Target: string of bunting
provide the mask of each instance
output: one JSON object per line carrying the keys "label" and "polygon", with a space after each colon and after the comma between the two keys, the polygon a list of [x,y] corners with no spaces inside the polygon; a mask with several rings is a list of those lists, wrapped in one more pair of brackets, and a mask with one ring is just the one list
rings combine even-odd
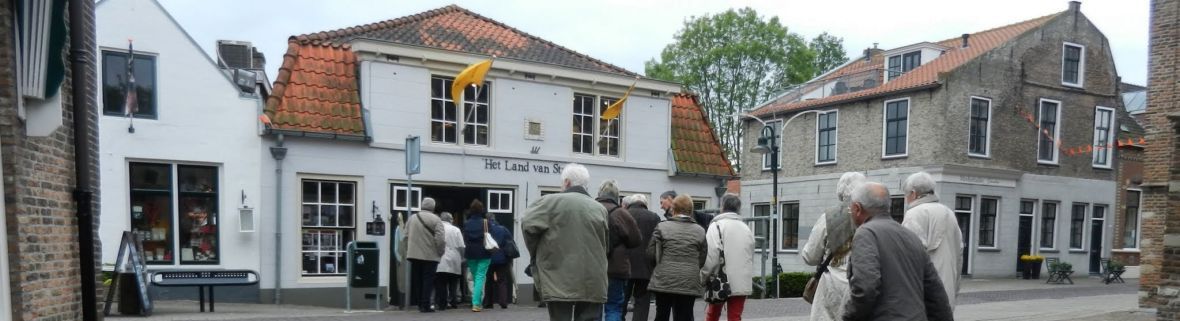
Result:
{"label": "string of bunting", "polygon": [[1048,129],[1042,128],[1036,120],[1034,115],[1021,107],[1017,107],[1016,112],[1038,130],[1041,135],[1053,142],[1057,149],[1067,156],[1079,156],[1094,152],[1095,150],[1114,149],[1124,146],[1139,145],[1146,145],[1146,137],[1140,137],[1136,140],[1135,138],[1129,138],[1125,140],[1116,138],[1114,141],[1104,145],[1098,145],[1088,144],[1075,147],[1065,147],[1063,143],[1054,137],[1053,133],[1050,133]]}

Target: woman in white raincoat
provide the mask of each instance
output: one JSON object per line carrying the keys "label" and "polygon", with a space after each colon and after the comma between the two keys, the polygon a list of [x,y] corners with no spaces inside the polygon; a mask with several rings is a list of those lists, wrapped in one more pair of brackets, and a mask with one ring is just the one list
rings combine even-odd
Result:
{"label": "woman in white raincoat", "polygon": [[817,287],[812,304],[810,320],[817,321],[842,320],[843,308],[849,292],[847,273],[848,255],[851,251],[851,243],[855,228],[852,222],[848,204],[853,190],[866,181],[865,176],[858,172],[848,172],[842,175],[836,186],[838,198],[841,204],[825,211],[816,222],[807,241],[800,254],[807,265],[818,266],[831,257],[826,271],[822,276]]}

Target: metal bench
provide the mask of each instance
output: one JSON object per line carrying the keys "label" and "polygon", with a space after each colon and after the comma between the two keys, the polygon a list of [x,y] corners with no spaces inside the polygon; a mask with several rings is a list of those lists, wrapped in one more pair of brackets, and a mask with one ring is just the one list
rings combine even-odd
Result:
{"label": "metal bench", "polygon": [[1046,258],[1045,263],[1048,269],[1048,277],[1045,283],[1053,283],[1064,284],[1065,282],[1069,282],[1069,284],[1074,284],[1070,276],[1073,272],[1072,269],[1068,270],[1064,270],[1060,268],[1060,258]]}
{"label": "metal bench", "polygon": [[205,290],[208,289],[208,300],[209,312],[214,312],[214,287],[221,286],[231,286],[252,285],[258,283],[259,278],[256,272],[248,270],[188,270],[180,271],[174,270],[172,271],[158,271],[152,272],[151,283],[157,286],[168,287],[198,287],[200,304],[200,312],[205,312]]}
{"label": "metal bench", "polygon": [[1110,258],[1102,258],[1100,263],[1102,279],[1104,284],[1116,283],[1126,283],[1120,276],[1125,272],[1125,268],[1113,269]]}

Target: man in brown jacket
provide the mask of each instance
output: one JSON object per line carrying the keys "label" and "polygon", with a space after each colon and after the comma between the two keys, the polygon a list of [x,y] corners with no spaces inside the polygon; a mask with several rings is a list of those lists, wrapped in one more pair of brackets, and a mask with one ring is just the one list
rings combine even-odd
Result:
{"label": "man in brown jacket", "polygon": [[428,197],[423,199],[420,206],[421,211],[411,216],[407,222],[407,257],[411,264],[411,271],[413,275],[411,279],[411,290],[417,292],[417,305],[420,312],[434,312],[431,303],[434,278],[438,264],[445,251],[446,244],[445,239],[445,226],[439,216],[433,213],[436,203],[434,199]]}
{"label": "man in brown jacket", "polygon": [[608,294],[607,301],[604,307],[605,321],[622,321],[625,310],[625,295],[626,283],[630,276],[631,266],[628,249],[636,248],[641,245],[642,239],[636,222],[626,208],[619,204],[619,190],[615,180],[605,180],[601,186],[596,200],[608,210],[609,237],[608,266]]}

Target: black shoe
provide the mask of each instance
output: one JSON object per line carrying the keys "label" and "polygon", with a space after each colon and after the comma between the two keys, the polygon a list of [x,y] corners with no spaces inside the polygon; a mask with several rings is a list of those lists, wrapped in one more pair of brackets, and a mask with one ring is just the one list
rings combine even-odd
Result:
{"label": "black shoe", "polygon": [[508,309],[508,305],[503,304],[501,305],[500,305],[502,309]]}
{"label": "black shoe", "polygon": [[540,308],[546,308],[547,306],[545,302],[540,302],[537,307]]}
{"label": "black shoe", "polygon": [[437,311],[435,309],[431,309],[427,308],[429,309],[420,309],[420,312],[423,313],[432,313]]}

